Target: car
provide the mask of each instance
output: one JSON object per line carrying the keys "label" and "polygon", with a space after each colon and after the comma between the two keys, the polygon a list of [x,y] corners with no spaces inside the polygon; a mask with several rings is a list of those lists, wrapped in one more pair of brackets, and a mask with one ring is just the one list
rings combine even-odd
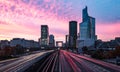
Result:
{"label": "car", "polygon": [[120,56],[117,56],[116,59],[116,64],[120,64]]}

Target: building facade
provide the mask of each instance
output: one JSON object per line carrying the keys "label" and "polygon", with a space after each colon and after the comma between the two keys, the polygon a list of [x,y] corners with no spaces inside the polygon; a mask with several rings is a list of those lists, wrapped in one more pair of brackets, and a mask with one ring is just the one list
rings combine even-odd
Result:
{"label": "building facade", "polygon": [[87,6],[85,9],[84,8],[82,13],[83,15],[82,14],[83,20],[81,24],[80,22],[80,38],[81,40],[90,39],[95,39],[96,38],[95,33],[95,18],[89,16],[87,10]]}
{"label": "building facade", "polygon": [[68,47],[69,45],[69,35],[66,35],[65,38],[65,46]]}
{"label": "building facade", "polygon": [[37,42],[33,40],[27,40],[23,38],[13,38],[10,42],[10,46],[13,47],[17,46],[17,45],[21,46],[25,48],[39,48],[40,47],[39,42]]}
{"label": "building facade", "polygon": [[55,47],[55,42],[54,35],[50,35],[49,38],[49,47]]}
{"label": "building facade", "polygon": [[85,7],[82,12],[82,23],[80,23],[80,27],[78,28],[80,28],[79,33],[80,31],[80,35],[79,36],[81,37],[79,37],[77,42],[79,43],[77,43],[79,48],[81,48],[85,46],[90,47],[90,46],[94,46],[95,40],[96,40],[95,29],[95,18],[89,16],[88,14],[87,7]]}
{"label": "building facade", "polygon": [[45,47],[49,45],[49,29],[47,25],[41,25],[41,39],[40,43],[41,41],[41,46]]}
{"label": "building facade", "polygon": [[70,21],[69,24],[69,46],[72,47],[76,48],[76,44],[77,36],[77,21]]}
{"label": "building facade", "polygon": [[2,49],[6,47],[6,46],[10,46],[10,42],[7,40],[1,40],[0,43],[0,49]]}

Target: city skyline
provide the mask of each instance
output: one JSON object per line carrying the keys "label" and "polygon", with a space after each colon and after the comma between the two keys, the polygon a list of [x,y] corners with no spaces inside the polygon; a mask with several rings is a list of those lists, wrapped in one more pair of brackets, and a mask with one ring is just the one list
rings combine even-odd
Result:
{"label": "city skyline", "polygon": [[[116,8],[118,8],[120,7],[119,3],[120,1],[118,0],[115,1],[111,0],[102,1],[98,0],[95,1],[95,0],[91,2],[90,0],[86,1],[87,0],[76,1],[78,0],[72,1],[73,0],[68,1],[62,0],[64,1],[59,0],[55,1],[51,0],[38,0],[34,1],[30,0],[18,0],[10,1],[6,0],[6,1],[1,0],[0,3],[1,7],[0,14],[0,40],[7,39],[9,40],[13,38],[21,38],[32,39],[38,41],[38,39],[40,36],[40,26],[43,24],[45,24],[49,26],[50,30],[50,34],[54,34],[55,36],[55,40],[61,40],[65,41],[65,35],[68,34],[69,26],[69,21],[74,20],[78,22],[79,23],[81,23],[82,17],[82,10],[87,4],[88,8],[88,13],[92,16],[96,18],[96,35],[98,35],[98,38],[104,40],[110,40],[120,36],[120,31],[119,27],[120,25],[119,18],[120,20],[119,14],[120,10]],[[115,13],[114,13],[111,11],[115,11]]]}

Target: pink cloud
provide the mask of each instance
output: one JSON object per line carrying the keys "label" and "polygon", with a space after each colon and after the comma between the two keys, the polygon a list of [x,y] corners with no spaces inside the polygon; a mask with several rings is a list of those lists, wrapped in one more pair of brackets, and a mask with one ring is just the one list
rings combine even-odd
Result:
{"label": "pink cloud", "polygon": [[118,22],[116,23],[103,24],[99,23],[97,24],[96,27],[98,38],[99,38],[105,41],[112,39],[116,38],[114,37],[119,37],[120,35],[120,27],[119,29],[120,25],[120,22]]}
{"label": "pink cloud", "polygon": [[[12,0],[10,1],[8,0],[4,1],[0,1],[0,9],[1,7],[0,13],[0,33],[5,36],[3,37],[9,38],[11,37],[12,38],[16,36],[18,37],[22,37],[24,36],[26,38],[25,36],[27,36],[27,38],[30,38],[26,35],[33,36],[33,35],[38,38],[40,37],[40,25],[43,24],[48,24],[49,28],[50,28],[50,32],[53,33],[58,36],[58,35],[64,37],[64,33],[66,32],[63,32],[69,29],[65,28],[68,26],[67,19],[66,17],[66,21],[63,14],[62,13],[60,17],[58,13],[60,9],[61,10],[65,10],[59,5],[63,5],[62,1],[61,0],[61,4],[57,3],[57,1],[53,1],[55,2],[50,4],[50,5],[45,2],[40,5],[35,5],[32,3],[36,3],[34,1],[30,0],[27,4],[23,2],[20,0]],[[44,6],[45,6],[45,8],[41,8]],[[2,24],[7,24],[5,25],[1,25]],[[47,8],[49,9],[46,9]],[[59,33],[61,34],[58,34]]]}
{"label": "pink cloud", "polygon": [[[72,4],[70,1],[68,3],[64,3],[64,1],[60,0],[0,0],[0,35],[3,40],[4,38],[9,39],[15,37],[24,37],[28,39],[32,39],[32,38],[36,40],[40,37],[40,25],[45,24],[47,24],[49,27],[49,33],[55,35],[56,40],[63,40],[65,39],[65,35],[69,33],[68,32],[69,20],[77,20],[79,24],[79,21],[81,21],[80,15],[81,13],[78,14],[76,10],[78,9],[73,9]],[[104,40],[108,40],[113,38],[116,36],[120,36],[120,23],[105,24],[97,23],[96,27],[98,37]]]}

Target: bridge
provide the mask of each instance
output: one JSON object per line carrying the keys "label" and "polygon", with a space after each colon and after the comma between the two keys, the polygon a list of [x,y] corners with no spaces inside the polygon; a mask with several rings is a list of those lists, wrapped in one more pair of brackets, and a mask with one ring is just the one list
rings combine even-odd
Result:
{"label": "bridge", "polygon": [[120,72],[120,66],[113,64],[98,60],[78,54],[68,51],[64,50],[49,50],[47,51],[39,51],[30,55],[22,56],[17,58],[1,61],[0,62],[0,72]]}

